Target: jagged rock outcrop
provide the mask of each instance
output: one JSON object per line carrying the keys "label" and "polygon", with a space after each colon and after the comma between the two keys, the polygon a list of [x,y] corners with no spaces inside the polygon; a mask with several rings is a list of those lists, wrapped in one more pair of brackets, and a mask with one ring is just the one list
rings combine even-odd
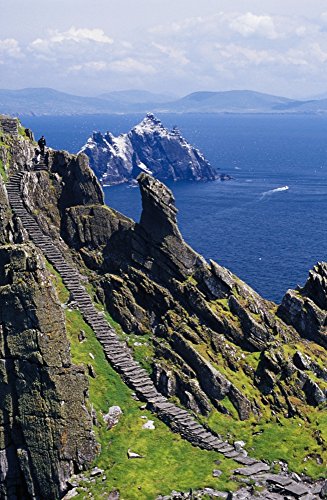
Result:
{"label": "jagged rock outcrop", "polygon": [[66,336],[64,314],[40,255],[29,245],[0,246],[0,389],[1,393],[0,404],[0,494],[1,498],[40,499],[58,499],[65,490],[67,481],[73,472],[83,469],[93,460],[96,451],[95,440],[91,430],[91,419],[85,405],[85,394],[87,390],[87,380],[83,368],[72,365],[70,357],[69,344]]}
{"label": "jagged rock outcrop", "polygon": [[102,184],[107,185],[117,184],[129,181],[136,178],[140,172],[144,171],[162,180],[193,180],[197,181],[204,180],[213,180],[218,177],[216,172],[198,149],[190,145],[176,128],[170,131],[165,128],[160,121],[153,114],[148,113],[143,121],[131,129],[129,133],[114,137],[109,131],[104,135],[95,131],[81,150],[89,157],[90,165],[100,180]]}
{"label": "jagged rock outcrop", "polygon": [[312,340],[326,348],[327,348],[327,263],[319,263],[309,272],[309,277],[304,287],[297,290],[289,290],[284,297],[278,311],[279,316],[288,324],[292,325],[299,333],[304,338]]}

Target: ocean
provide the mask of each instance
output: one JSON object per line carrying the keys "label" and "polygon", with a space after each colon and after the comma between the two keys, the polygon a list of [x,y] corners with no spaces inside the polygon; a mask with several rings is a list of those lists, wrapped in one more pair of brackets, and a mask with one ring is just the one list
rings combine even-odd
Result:
{"label": "ocean", "polygon": [[[201,149],[212,165],[233,177],[231,181],[202,183],[188,182],[170,183],[169,187],[173,190],[179,212],[178,216],[179,226],[186,241],[207,259],[212,259],[229,269],[266,298],[279,303],[288,288],[293,288],[305,282],[310,268],[319,261],[327,260],[327,117],[316,115],[262,115],[168,114],[159,116],[164,125],[170,128],[176,125],[187,140]],[[37,137],[44,133],[49,146],[76,153],[94,130],[109,131],[115,134],[126,132],[142,119],[144,115],[118,115],[112,116],[99,115],[95,116],[55,117],[23,117],[23,123],[32,129]],[[139,189],[122,186],[105,188],[106,203],[138,221],[141,209]]]}

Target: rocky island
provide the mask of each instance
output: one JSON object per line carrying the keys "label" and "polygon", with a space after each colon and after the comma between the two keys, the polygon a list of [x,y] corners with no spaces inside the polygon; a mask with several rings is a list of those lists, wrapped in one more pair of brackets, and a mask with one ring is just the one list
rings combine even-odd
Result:
{"label": "rocky island", "polygon": [[80,151],[88,156],[91,167],[99,179],[102,185],[110,185],[128,182],[136,178],[143,171],[161,180],[174,180],[210,181],[219,178],[218,174],[198,149],[190,145],[176,127],[170,131],[164,127],[160,120],[151,113],[148,113],[145,118],[128,133],[114,137],[109,131],[104,135],[100,132],[94,132]]}
{"label": "rocky island", "polygon": [[104,204],[103,192],[85,154],[72,155],[64,151],[49,150],[47,159],[35,164],[33,134],[13,119],[1,118],[0,123],[0,367],[0,498],[9,499],[107,498],[232,498],[291,499],[326,498],[326,427],[327,372],[326,367],[327,263],[319,263],[311,270],[305,287],[288,291],[280,305],[266,300],[219,263],[207,261],[185,243],[177,225],[177,211],[171,190],[145,170],[136,178],[141,192],[143,210],[139,224]]}

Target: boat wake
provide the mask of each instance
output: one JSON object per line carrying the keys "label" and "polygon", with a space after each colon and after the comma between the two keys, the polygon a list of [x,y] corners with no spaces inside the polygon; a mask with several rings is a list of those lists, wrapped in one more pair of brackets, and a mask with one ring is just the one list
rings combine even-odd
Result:
{"label": "boat wake", "polygon": [[289,186],[286,185],[286,186],[279,187],[262,193],[260,200],[266,197],[274,194],[280,192],[288,191],[289,190]]}

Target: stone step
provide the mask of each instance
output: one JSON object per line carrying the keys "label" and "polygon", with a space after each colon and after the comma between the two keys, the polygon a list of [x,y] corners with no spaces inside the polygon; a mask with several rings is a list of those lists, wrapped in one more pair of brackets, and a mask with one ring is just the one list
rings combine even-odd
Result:
{"label": "stone step", "polygon": [[304,485],[300,483],[295,483],[297,482],[293,481],[292,482],[288,484],[283,486],[284,491],[298,498],[300,497],[303,498],[303,495],[309,494],[309,489]]}
{"label": "stone step", "polygon": [[160,410],[168,410],[172,408],[175,408],[175,406],[171,403],[168,401],[163,402],[165,403],[159,404],[157,405]]}
{"label": "stone step", "polygon": [[208,443],[214,445],[216,443],[217,439],[218,438],[209,432],[207,433],[209,434],[206,440]]}
{"label": "stone step", "polygon": [[[154,389],[152,390],[150,390],[142,391],[142,393],[145,397],[146,401],[149,401],[150,397],[151,398],[157,397],[160,393]],[[136,390],[137,392],[137,389]]]}
{"label": "stone step", "polygon": [[201,438],[207,436],[207,432],[202,426],[198,429],[195,429],[191,431],[193,435],[194,435],[198,438]]}
{"label": "stone step", "polygon": [[117,367],[124,375],[125,377],[130,378],[130,374],[129,376],[125,371],[126,368],[130,368],[133,364],[133,362],[130,357],[124,357],[124,359],[117,359],[113,353],[112,354],[111,350],[106,350],[106,352],[110,352],[111,355],[114,363]]}
{"label": "stone step", "polygon": [[233,459],[237,457],[240,453],[238,450],[237,452],[234,448],[234,451],[228,452],[223,453],[226,458],[233,458]]}
{"label": "stone step", "polygon": [[225,445],[221,446],[218,448],[220,453],[226,453],[230,452],[235,451],[235,449],[232,445],[228,444],[223,444]]}
{"label": "stone step", "polygon": [[[171,410],[167,410],[167,414],[168,412],[175,420],[183,423],[187,422],[189,423],[195,420],[190,416],[188,415],[177,415]],[[198,425],[200,425],[199,423]]]}
{"label": "stone step", "polygon": [[144,383],[148,383],[149,378],[142,376],[144,375],[139,375],[141,376],[129,376],[129,380],[134,384]]}
{"label": "stone step", "polygon": [[254,475],[258,473],[259,472],[267,471],[271,468],[268,465],[262,462],[258,462],[254,464],[244,468],[239,468],[235,470],[235,473],[238,474],[248,476]]}
{"label": "stone step", "polygon": [[78,305],[84,307],[84,310],[89,312],[89,315],[92,311],[92,307],[90,302],[85,299],[81,300],[79,300],[77,301]]}
{"label": "stone step", "polygon": [[144,375],[143,371],[142,373],[142,368],[139,366],[131,366],[133,367],[125,368],[124,368],[123,372],[125,376],[130,377],[134,374],[135,375],[137,374]]}
{"label": "stone step", "polygon": [[167,399],[160,393],[158,392],[156,393],[158,394],[152,397],[150,395],[148,398],[148,402],[151,403],[152,406],[155,406],[157,403],[162,402]]}
{"label": "stone step", "polygon": [[121,368],[124,368],[124,365],[129,365],[133,362],[132,361],[130,357],[130,353],[126,350],[126,352],[121,352],[117,354],[113,351],[110,348],[110,352],[113,356],[115,360],[115,363],[119,364]]}
{"label": "stone step", "polygon": [[155,389],[154,384],[149,380],[145,380],[143,383],[142,381],[134,383],[132,381],[133,386],[138,388],[139,389],[144,389],[142,390],[151,389]]}

